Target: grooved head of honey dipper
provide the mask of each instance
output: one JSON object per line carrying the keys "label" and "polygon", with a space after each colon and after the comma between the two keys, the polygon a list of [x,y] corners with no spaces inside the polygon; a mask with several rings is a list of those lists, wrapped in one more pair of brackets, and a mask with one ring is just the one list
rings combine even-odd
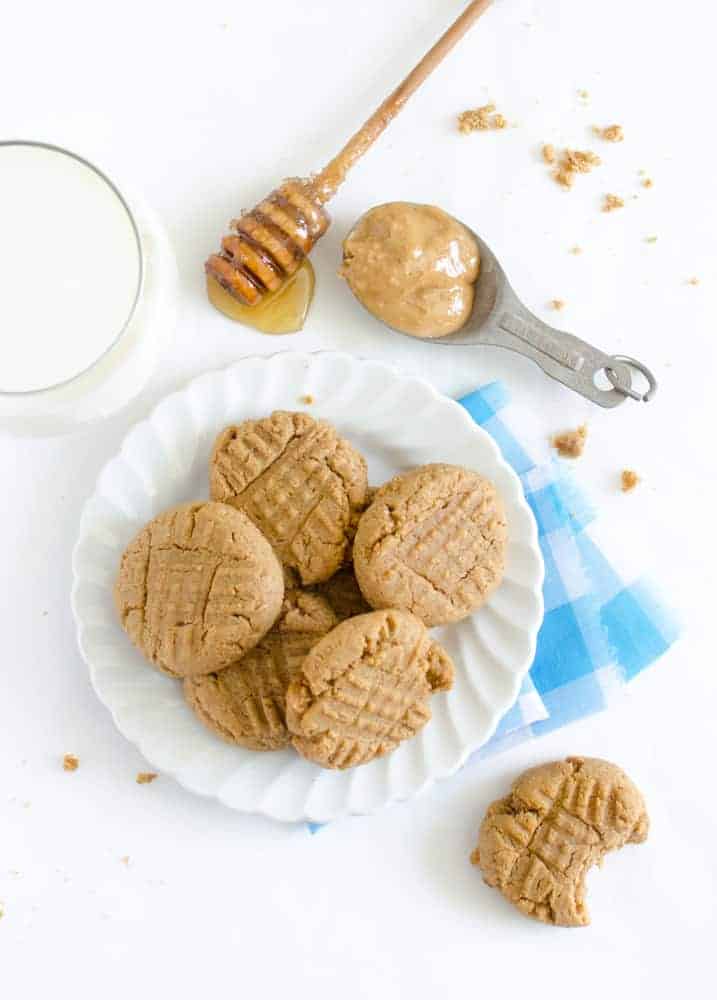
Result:
{"label": "grooved head of honey dipper", "polygon": [[231,225],[236,234],[223,238],[221,252],[210,256],[205,265],[206,273],[233,297],[244,306],[256,306],[270,293],[277,292],[289,277],[295,274],[310,251],[329,226],[330,218],[316,197],[309,182],[298,179],[288,179],[252,210],[233,220]]}

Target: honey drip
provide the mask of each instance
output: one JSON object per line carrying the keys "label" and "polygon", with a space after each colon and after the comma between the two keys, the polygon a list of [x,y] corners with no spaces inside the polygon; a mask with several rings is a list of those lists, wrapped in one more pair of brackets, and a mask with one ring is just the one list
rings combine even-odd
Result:
{"label": "honey drip", "polygon": [[295,273],[276,291],[265,296],[258,305],[250,306],[243,305],[220,285],[211,275],[207,275],[207,292],[210,302],[223,314],[231,319],[267,334],[284,334],[296,332],[302,329],[313,297],[315,280],[313,267],[306,258]]}

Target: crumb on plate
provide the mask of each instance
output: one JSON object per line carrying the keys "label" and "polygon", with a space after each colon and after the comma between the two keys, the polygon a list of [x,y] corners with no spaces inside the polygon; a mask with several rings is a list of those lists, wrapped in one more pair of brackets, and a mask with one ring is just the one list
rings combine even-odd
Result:
{"label": "crumb on plate", "polygon": [[587,426],[583,424],[574,430],[567,431],[557,435],[552,438],[552,444],[561,457],[572,458],[579,458],[583,453],[587,436]]}
{"label": "crumb on plate", "polygon": [[80,762],[78,756],[68,753],[63,756],[63,769],[67,772],[73,772],[78,769]]}
{"label": "crumb on plate", "polygon": [[543,144],[541,152],[543,161],[547,164],[553,164],[556,159],[556,153],[554,145],[549,143]]}
{"label": "crumb on plate", "polygon": [[575,245],[570,248],[569,252],[573,255],[578,255],[582,254],[583,250],[581,246],[577,245]]}
{"label": "crumb on plate", "polygon": [[458,128],[461,133],[468,134],[475,131],[500,130],[507,128],[507,121],[503,115],[496,112],[496,104],[490,103],[474,109],[467,109],[458,115]]}
{"label": "crumb on plate", "polygon": [[130,861],[130,857],[127,855],[120,857],[121,864],[122,863],[127,866],[128,866]]}
{"label": "crumb on plate", "polygon": [[604,127],[593,126],[593,134],[606,141],[615,143],[624,141],[624,134],[622,126],[617,124],[614,124]]}
{"label": "crumb on plate", "polygon": [[557,311],[563,310],[566,304],[564,300],[557,298],[553,298],[549,303],[550,308]]}
{"label": "crumb on plate", "polygon": [[589,92],[585,89],[578,89],[577,94],[580,99],[586,101],[589,99]]}
{"label": "crumb on plate", "polygon": [[624,207],[624,200],[620,196],[609,193],[604,196],[602,211],[608,213]]}
{"label": "crumb on plate", "polygon": [[621,473],[621,489],[623,493],[632,492],[640,481],[640,478],[634,470],[628,469],[624,469]]}
{"label": "crumb on plate", "polygon": [[692,276],[687,280],[687,284],[691,286],[697,286],[700,284],[700,280],[697,276]]}
{"label": "crumb on plate", "polygon": [[151,772],[141,772],[137,774],[136,779],[137,784],[148,784],[154,781],[158,777],[157,773]]}
{"label": "crumb on plate", "polygon": [[315,401],[313,395],[309,394],[305,394],[300,397],[300,402],[305,405],[312,405]]}

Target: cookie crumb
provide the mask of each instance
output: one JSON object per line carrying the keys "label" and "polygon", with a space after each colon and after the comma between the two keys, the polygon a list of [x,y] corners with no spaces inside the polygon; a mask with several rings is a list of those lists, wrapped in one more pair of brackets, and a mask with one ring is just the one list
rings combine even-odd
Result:
{"label": "cookie crumb", "polygon": [[80,763],[79,759],[76,755],[67,753],[63,757],[63,770],[67,772],[73,772],[77,770]]}
{"label": "cookie crumb", "polygon": [[576,246],[571,247],[569,251],[571,255],[578,255],[582,254],[583,250],[579,245],[574,245]]}
{"label": "cookie crumb", "polygon": [[694,276],[688,279],[686,283],[691,286],[697,286],[700,284],[700,280],[698,277]]}
{"label": "cookie crumb", "polygon": [[608,213],[624,207],[624,200],[620,197],[614,194],[605,194],[603,202],[602,211]]}
{"label": "cookie crumb", "polygon": [[121,857],[120,860],[124,865],[128,866],[130,862],[130,857],[126,855]]}
{"label": "cookie crumb", "polygon": [[139,772],[136,777],[136,784],[148,784],[154,781],[158,777],[157,773],[151,772]]}
{"label": "cookie crumb", "polygon": [[614,143],[624,141],[624,134],[622,126],[615,124],[604,127],[593,126],[593,134],[606,141]]}
{"label": "cookie crumb", "polygon": [[542,155],[543,161],[547,164],[553,164],[556,159],[556,153],[554,145],[547,143],[542,145]]}
{"label": "cookie crumb", "polygon": [[507,121],[503,115],[496,112],[496,104],[490,103],[474,109],[467,109],[458,115],[458,128],[461,133],[468,134],[475,131],[500,130],[507,128]]}
{"label": "cookie crumb", "polygon": [[549,301],[549,306],[554,310],[559,311],[565,308],[566,302],[561,299],[556,298]]}
{"label": "cookie crumb", "polygon": [[645,177],[642,181],[642,187],[647,188],[651,188],[655,185],[653,179],[649,177]]}
{"label": "cookie crumb", "polygon": [[579,89],[577,92],[578,96],[581,100],[585,101],[589,100],[589,92],[585,89]]}
{"label": "cookie crumb", "polygon": [[624,469],[621,473],[621,489],[623,493],[632,492],[640,481],[640,478],[634,470],[628,469]]}
{"label": "cookie crumb", "polygon": [[565,169],[560,166],[553,174],[554,180],[561,186],[567,189],[572,188],[574,183],[574,172]]}
{"label": "cookie crumb", "polygon": [[305,405],[312,405],[315,401],[313,395],[309,394],[305,394],[300,397],[300,402]]}
{"label": "cookie crumb", "polygon": [[558,161],[557,166],[552,175],[555,181],[564,188],[571,188],[574,182],[574,178],[577,173],[583,174],[588,173],[595,167],[601,164],[600,156],[589,150],[580,150],[564,149]]}
{"label": "cookie crumb", "polygon": [[583,453],[587,436],[587,425],[581,425],[575,430],[567,431],[553,437],[551,442],[561,457],[578,459]]}
{"label": "cookie crumb", "polygon": [[591,150],[577,150],[565,149],[563,156],[563,163],[566,168],[579,173],[589,173],[595,167],[601,165],[601,158]]}

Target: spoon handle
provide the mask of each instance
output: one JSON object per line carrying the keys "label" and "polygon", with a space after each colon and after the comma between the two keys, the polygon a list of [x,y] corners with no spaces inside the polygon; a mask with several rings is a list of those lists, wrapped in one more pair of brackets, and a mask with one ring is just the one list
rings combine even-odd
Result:
{"label": "spoon handle", "polygon": [[[642,363],[622,355],[609,355],[572,334],[554,328],[535,317],[511,291],[504,295],[489,324],[481,331],[480,342],[513,350],[529,358],[539,365],[545,373],[600,406],[610,408],[619,405],[628,397],[640,401],[649,401],[657,390],[657,382],[653,375]],[[645,393],[637,392],[632,385],[632,369],[639,371],[649,384]],[[596,377],[600,378],[602,384],[596,384]]]}

